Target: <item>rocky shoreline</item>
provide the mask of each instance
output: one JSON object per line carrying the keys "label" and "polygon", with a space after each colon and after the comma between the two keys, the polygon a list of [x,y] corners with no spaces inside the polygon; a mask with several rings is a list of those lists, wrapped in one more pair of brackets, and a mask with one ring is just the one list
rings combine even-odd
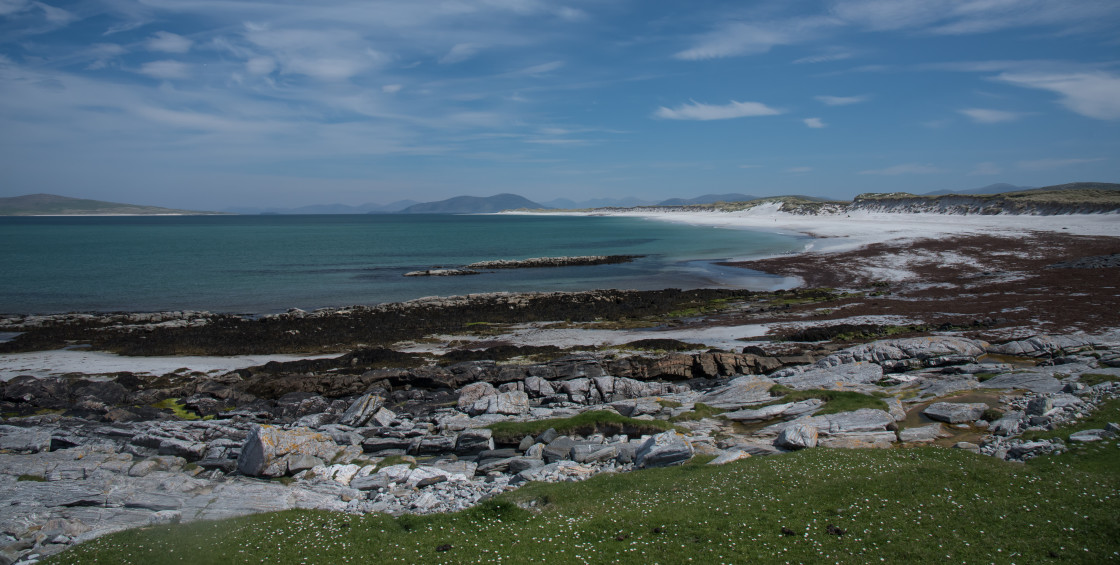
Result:
{"label": "rocky shoreline", "polygon": [[[595,354],[570,355],[543,362],[478,360],[446,365],[342,371],[358,354],[316,362],[275,363],[225,374],[117,375],[11,379],[0,388],[0,408],[32,414],[5,418],[0,434],[0,528],[6,538],[1,554],[6,561],[31,560],[113,531],[145,525],[220,518],[290,508],[316,508],[344,512],[430,513],[459,510],[529,481],[577,481],[599,474],[683,463],[698,454],[714,456],[713,464],[809,447],[876,448],[932,442],[1016,461],[1065,450],[1062,440],[1024,441],[1018,435],[1086,417],[1101,401],[1120,396],[1120,334],[1100,336],[1042,336],[996,344],[949,335],[881,340],[845,348],[810,346],[797,355],[772,354],[754,345],[741,352],[654,353],[617,358]],[[1115,436],[1116,424],[1072,437],[1072,441],[1094,441]],[[829,410],[836,392],[858,399],[863,407],[839,411]]]}

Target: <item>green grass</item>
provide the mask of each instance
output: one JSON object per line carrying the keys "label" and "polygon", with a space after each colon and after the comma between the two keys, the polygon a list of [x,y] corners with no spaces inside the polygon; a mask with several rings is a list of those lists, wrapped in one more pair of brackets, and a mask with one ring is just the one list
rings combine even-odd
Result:
{"label": "green grass", "polygon": [[642,420],[626,417],[612,411],[602,410],[598,411],[588,411],[572,417],[548,419],[526,422],[499,422],[486,426],[492,430],[495,441],[499,443],[516,443],[527,435],[535,436],[551,428],[563,435],[587,435],[598,433],[609,435],[622,433],[632,435],[653,434],[676,428],[671,423],[658,420]]}
{"label": "green grass", "polygon": [[698,420],[708,418],[712,418],[727,411],[723,409],[713,407],[703,403],[695,403],[692,410],[678,415],[674,417],[670,418],[670,422],[674,422]]}
{"label": "green grass", "polygon": [[23,481],[38,482],[47,482],[47,480],[44,476],[31,474],[22,474],[17,478],[17,482]]}
{"label": "green grass", "polygon": [[682,403],[676,401],[664,399],[660,399],[656,402],[664,408],[678,408],[682,406]]}
{"label": "green grass", "polygon": [[154,408],[166,410],[170,410],[177,418],[184,420],[197,420],[201,419],[198,414],[187,409],[184,404],[177,398],[168,398],[152,405]]}
{"label": "green grass", "polygon": [[[144,528],[113,534],[81,545],[50,560],[54,563],[425,563],[882,563],[1103,563],[1117,560],[1120,550],[1120,472],[1120,451],[1112,441],[1109,450],[1055,458],[1042,465],[1013,464],[959,450],[930,447],[883,450],[810,449],[779,456],[752,458],[717,467],[692,464],[679,467],[600,476],[581,483],[531,484],[458,514],[393,518],[377,514],[358,516],[320,511],[297,510],[221,521]],[[1110,460],[1113,466],[1092,472],[1080,468],[1084,456]],[[842,537],[827,533],[830,523],[847,531]],[[783,526],[796,534],[783,537]]]}
{"label": "green grass", "polygon": [[1120,382],[1120,376],[1097,373],[1083,373],[1079,376],[1078,381],[1087,386],[1094,386],[1106,382]]}
{"label": "green grass", "polygon": [[864,408],[870,408],[888,411],[889,407],[883,400],[887,395],[876,396],[850,391],[841,391],[818,389],[798,391],[782,385],[774,385],[770,390],[771,394],[781,396],[776,400],[763,406],[793,402],[815,398],[824,401],[824,406],[813,415],[825,415],[858,410]]}

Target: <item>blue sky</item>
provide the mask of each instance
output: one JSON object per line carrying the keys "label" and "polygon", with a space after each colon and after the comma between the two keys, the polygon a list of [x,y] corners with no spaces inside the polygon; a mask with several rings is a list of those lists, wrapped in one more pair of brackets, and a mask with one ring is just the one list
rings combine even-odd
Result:
{"label": "blue sky", "polygon": [[1000,182],[1036,186],[1075,181],[1120,182],[1120,2],[1113,0],[788,0],[751,2],[627,0],[114,0],[62,1],[0,0],[0,197],[41,192],[163,206],[216,209],[232,206],[380,203],[514,192],[538,201],[633,196],[650,200],[731,192],[764,195],[795,193],[844,198],[863,192],[965,189]]}

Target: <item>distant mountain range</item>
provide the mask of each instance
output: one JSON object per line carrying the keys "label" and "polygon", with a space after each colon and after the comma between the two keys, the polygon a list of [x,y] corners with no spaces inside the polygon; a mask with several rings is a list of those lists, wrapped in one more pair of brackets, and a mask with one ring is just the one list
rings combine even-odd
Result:
{"label": "distant mountain range", "polygon": [[218,213],[173,209],[150,206],[143,206],[85,199],[81,199],[49,194],[34,194],[21,196],[0,198],[0,216],[86,215],[212,215]]}
{"label": "distant mountain range", "polygon": [[659,206],[679,206],[703,204],[711,204],[719,202],[742,202],[756,200],[762,197],[735,193],[727,194],[709,194],[689,199],[675,198],[662,201],[657,204]]}
{"label": "distant mountain range", "polygon": [[626,197],[624,198],[599,198],[580,201],[575,201],[564,198],[560,198],[548,201],[542,202],[546,207],[560,209],[579,209],[613,207],[633,207],[651,205],[654,201],[645,200],[634,197]]}
{"label": "distant mountain range", "polygon": [[341,204],[310,205],[301,207],[287,208],[270,207],[266,208],[254,207],[239,207],[225,208],[225,212],[237,214],[276,214],[280,215],[299,214],[364,214],[393,213],[398,212],[419,202],[414,200],[401,200],[389,204],[381,205],[370,203],[354,206]]}
{"label": "distant mountain range", "polygon": [[422,213],[435,214],[481,213],[490,213],[516,209],[542,209],[547,207],[518,195],[505,193],[487,197],[461,196],[434,202],[415,204],[402,210],[401,213],[412,214]]}

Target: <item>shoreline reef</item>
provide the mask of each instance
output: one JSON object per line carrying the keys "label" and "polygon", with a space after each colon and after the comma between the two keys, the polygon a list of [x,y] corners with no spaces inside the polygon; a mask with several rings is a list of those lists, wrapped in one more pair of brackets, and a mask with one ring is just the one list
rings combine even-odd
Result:
{"label": "shoreline reef", "polygon": [[[744,213],[661,213],[656,219],[809,232],[819,237],[804,253],[734,262],[738,265],[804,280],[806,288],[768,292],[722,289],[496,294],[421,299],[404,303],[247,317],[197,312],[0,317],[0,331],[19,334],[0,344],[0,363],[14,369],[0,386],[0,501],[0,527],[15,561],[56,553],[122,529],[217,519],[298,508],[353,514],[438,514],[503,501],[529,483],[565,482],[704,461],[736,467],[756,458],[779,461],[805,449],[915,449],[910,457],[927,457],[924,445],[1016,462],[1063,458],[1102,446],[1115,452],[1120,416],[1120,326],[1117,322],[1119,215],[1002,217],[879,213],[805,217],[755,208]],[[97,373],[92,366],[13,364],[64,347],[126,363]],[[289,354],[287,358],[245,358],[246,366],[206,368],[207,355]],[[838,530],[863,527],[837,514]],[[1110,556],[1115,541],[1091,549]],[[183,359],[183,366],[167,371],[169,359]],[[197,354],[200,365],[172,354]]]}

